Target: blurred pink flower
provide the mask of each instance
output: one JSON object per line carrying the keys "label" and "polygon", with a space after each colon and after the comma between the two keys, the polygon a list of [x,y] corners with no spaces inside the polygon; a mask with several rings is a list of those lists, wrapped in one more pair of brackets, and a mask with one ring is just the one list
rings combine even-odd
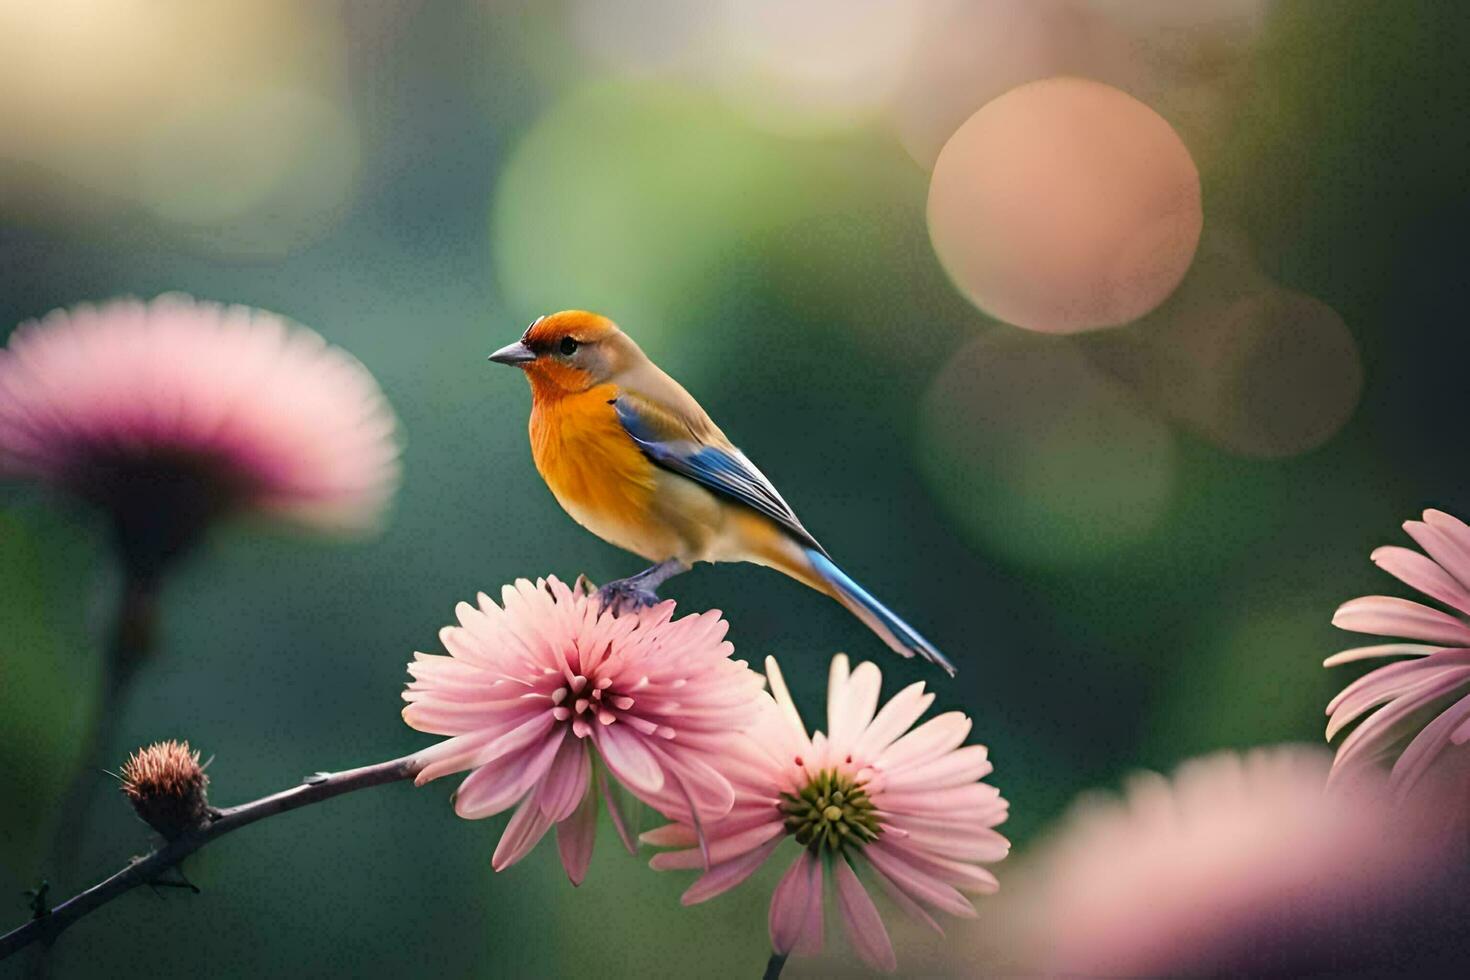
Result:
{"label": "blurred pink flower", "polygon": [[186,549],[211,520],[239,512],[265,513],[323,529],[357,529],[373,525],[393,493],[399,472],[394,418],[375,380],[358,361],[312,332],[268,313],[167,294],[149,302],[128,299],[58,311],[18,327],[0,356],[0,473],[58,485],[110,511],[126,558],[146,573]]}
{"label": "blurred pink flower", "polygon": [[1348,685],[1327,706],[1329,741],[1352,722],[1371,712],[1340,744],[1334,766],[1339,770],[1381,761],[1404,749],[1392,768],[1393,783],[1403,791],[1422,778],[1445,748],[1470,741],[1470,572],[1470,527],[1446,513],[1427,509],[1423,521],[1406,521],[1404,528],[1429,556],[1396,545],[1381,547],[1372,552],[1371,560],[1406,584],[1453,610],[1451,614],[1408,599],[1372,595],[1347,602],[1338,609],[1332,623],[1345,630],[1425,642],[1384,644],[1348,649],[1326,659],[1324,667],[1373,658],[1403,656],[1414,658],[1381,666]]}
{"label": "blurred pink flower", "polygon": [[523,858],[554,823],[563,864],[573,885],[583,882],[593,849],[598,791],[606,798],[614,826],[631,853],[637,846],[602,768],[649,805],[707,823],[727,815],[734,801],[734,789],[719,767],[730,737],[754,723],[763,693],[762,676],[730,657],[734,647],[723,639],[728,625],[716,610],[673,620],[674,601],[615,616],[580,584],[573,589],[553,577],[533,583],[523,579],[502,589],[502,606],[481,593],[477,608],[461,602],[455,611],[460,624],[440,631],[448,656],[418,654],[408,668],[414,678],[405,692],[404,721],[418,730],[452,737],[420,753],[419,785],[454,772],[473,770],[455,793],[455,811],[467,820],[491,816],[519,804],[492,857],[497,872]]}
{"label": "blurred pink flower", "polygon": [[790,836],[803,848],[775,889],[770,908],[770,939],[777,954],[818,952],[822,945],[824,884],[829,870],[835,885],[835,899],[852,946],[868,964],[889,971],[897,966],[890,939],[857,869],[914,918],[939,930],[929,910],[974,918],[976,910],[961,892],[992,893],[997,880],[977,863],[999,861],[1009,850],[1009,842],[993,829],[1007,817],[1007,803],[993,787],[978,781],[992,770],[984,746],[961,746],[972,725],[959,711],[942,714],[909,731],[933,700],[921,681],[906,687],[877,712],[882,675],[874,664],[863,663],[850,673],[847,656],[837,655],[830,666],[827,731],[808,736],[773,658],[765,661],[774,699],[764,697],[762,721],[745,739],[733,740],[722,766],[735,786],[735,803],[728,817],[705,828],[709,862],[697,847],[697,829],[682,820],[642,835],[647,843],[684,849],[657,854],[650,863],[656,870],[708,868],[682,897],[686,905],[705,901],[744,882]]}
{"label": "blurred pink flower", "polygon": [[1101,795],[1078,804],[1025,867],[1035,877],[1022,933],[1031,942],[1032,967],[1048,975],[1127,976],[1218,975],[1331,975],[1435,961],[1463,941],[1442,934],[1444,914],[1462,916],[1465,903],[1445,890],[1446,878],[1436,870],[1459,862],[1405,813],[1395,811],[1380,780],[1340,781],[1328,790],[1329,754],[1305,747],[1285,746],[1239,754],[1224,752],[1185,763],[1171,781],[1152,773],[1134,777],[1121,800]]}

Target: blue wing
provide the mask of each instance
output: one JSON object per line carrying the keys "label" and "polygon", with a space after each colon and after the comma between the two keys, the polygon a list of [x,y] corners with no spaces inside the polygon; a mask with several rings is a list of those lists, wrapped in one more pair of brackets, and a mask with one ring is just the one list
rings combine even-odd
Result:
{"label": "blue wing", "polygon": [[715,493],[752,509],[771,519],[804,543],[825,555],[825,550],[803,526],[794,512],[770,482],[740,450],[732,446],[723,447],[700,441],[690,428],[648,404],[639,404],[625,394],[615,399],[614,406],[623,428],[649,459],[657,465],[694,481]]}

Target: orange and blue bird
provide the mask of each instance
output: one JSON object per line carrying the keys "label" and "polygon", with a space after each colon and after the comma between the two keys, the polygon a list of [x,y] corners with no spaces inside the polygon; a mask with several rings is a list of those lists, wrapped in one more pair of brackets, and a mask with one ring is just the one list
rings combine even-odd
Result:
{"label": "orange and blue bird", "polygon": [[902,657],[920,656],[954,675],[954,667],[933,645],[840,569],[761,471],[736,447],[683,387],[654,364],[609,318],[585,311],[565,311],[536,319],[518,340],[491,354],[488,360],[522,368],[532,388],[530,439],[535,466],[559,503],[574,520],[604,540],[655,563],[646,570],[601,587],[602,603],[617,612],[658,602],[657,587],[696,563],[744,561],[771,567],[841,603]]}

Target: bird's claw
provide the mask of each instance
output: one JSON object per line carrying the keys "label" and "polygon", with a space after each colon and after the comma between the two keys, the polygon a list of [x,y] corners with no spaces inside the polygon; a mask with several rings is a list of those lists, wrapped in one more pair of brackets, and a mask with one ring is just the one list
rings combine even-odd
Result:
{"label": "bird's claw", "polygon": [[622,579],[605,584],[596,591],[603,609],[611,612],[615,615],[642,610],[658,604],[661,600],[653,590],[644,587],[634,579]]}

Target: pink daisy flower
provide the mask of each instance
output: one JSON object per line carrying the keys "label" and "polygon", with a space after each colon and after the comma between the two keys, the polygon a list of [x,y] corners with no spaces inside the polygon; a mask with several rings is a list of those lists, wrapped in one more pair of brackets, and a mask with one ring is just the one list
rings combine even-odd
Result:
{"label": "pink daisy flower", "polygon": [[732,741],[723,765],[735,788],[734,805],[726,819],[705,826],[709,860],[697,847],[698,829],[682,820],[642,835],[647,843],[683,849],[660,853],[650,862],[656,870],[708,868],[682,896],[686,905],[705,901],[742,883],[790,837],[801,849],[775,890],[770,907],[770,934],[778,966],[788,954],[819,952],[823,936],[824,884],[830,877],[849,940],[863,960],[880,969],[895,969],[894,948],[866,888],[876,883],[913,917],[939,930],[931,911],[972,918],[976,911],[962,892],[989,894],[997,888],[996,878],[978,864],[1003,859],[1010,845],[994,828],[1005,820],[1008,805],[995,788],[978,781],[992,770],[984,746],[961,746],[972,725],[959,711],[942,714],[909,731],[933,700],[921,681],[904,689],[878,711],[881,676],[877,666],[865,662],[850,672],[847,656],[837,655],[830,666],[827,733],[807,734],[774,659],[766,658],[767,674],[774,698],[764,697],[761,721],[748,738]]}
{"label": "pink daisy flower", "polygon": [[41,481],[76,493],[110,512],[125,559],[134,573],[147,578],[187,549],[212,520],[235,513],[264,513],[319,528],[356,529],[372,526],[391,497],[399,471],[394,418],[375,380],[358,361],[312,332],[268,313],[167,294],[147,303],[128,299],[58,311],[18,327],[0,354],[0,474]]}
{"label": "pink daisy flower", "polygon": [[440,631],[448,656],[418,654],[408,668],[414,679],[405,692],[404,720],[417,730],[452,737],[420,753],[417,785],[457,771],[471,770],[454,796],[455,811],[463,818],[480,819],[517,807],[492,857],[497,872],[519,861],[555,824],[562,862],[573,885],[583,882],[593,850],[597,795],[605,797],[614,826],[631,853],[637,846],[604,770],[645,803],[703,826],[727,815],[734,802],[734,789],[719,767],[731,736],[753,724],[763,696],[763,679],[743,662],[730,659],[734,647],[724,638],[728,625],[717,610],[673,620],[673,600],[634,613],[612,614],[580,582],[575,589],[552,577],[532,583],[523,579],[503,589],[501,606],[480,593],[477,607],[461,602],[455,611],[460,624]]}
{"label": "pink daisy flower", "polygon": [[1438,961],[1461,931],[1442,928],[1463,913],[1464,903],[1444,890],[1446,861],[1461,865],[1408,812],[1396,811],[1379,781],[1343,782],[1328,790],[1328,753],[1297,745],[1239,753],[1225,752],[1184,763],[1171,780],[1152,773],[1134,777],[1122,797],[1092,796],[1078,804],[1025,867],[1034,880],[1019,933],[1030,945],[1028,968],[1044,975],[1119,976],[1275,976],[1364,974]]}
{"label": "pink daisy flower", "polygon": [[1349,601],[1338,609],[1332,622],[1341,629],[1416,642],[1395,642],[1348,649],[1326,659],[1325,667],[1383,657],[1410,657],[1375,669],[1350,684],[1327,705],[1329,740],[1357,719],[1367,716],[1340,744],[1334,765],[1337,770],[1387,759],[1403,748],[1391,771],[1394,785],[1405,791],[1422,777],[1446,748],[1470,741],[1470,592],[1470,527],[1446,513],[1427,509],[1421,521],[1408,521],[1402,526],[1428,555],[1403,547],[1387,546],[1376,549],[1370,558],[1401,581],[1451,610],[1446,612],[1412,600],[1386,596],[1368,596]]}

